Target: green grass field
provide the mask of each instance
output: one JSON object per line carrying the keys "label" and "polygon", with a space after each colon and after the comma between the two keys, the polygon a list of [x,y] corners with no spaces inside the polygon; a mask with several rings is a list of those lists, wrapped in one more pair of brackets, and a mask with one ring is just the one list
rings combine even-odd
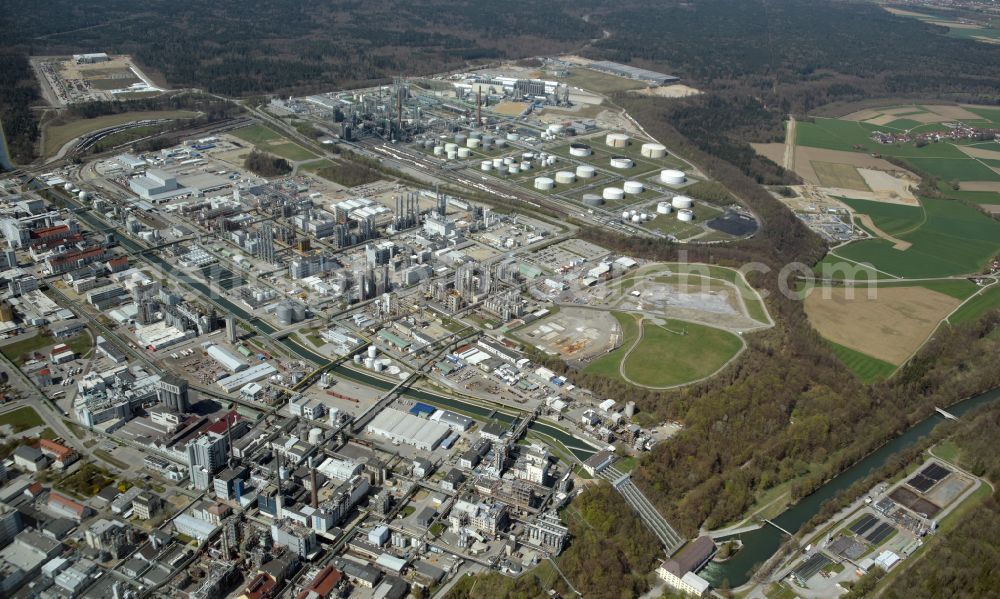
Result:
{"label": "green grass field", "polygon": [[896,367],[892,364],[838,344],[825,340],[832,349],[837,358],[863,383],[868,384],[887,378],[895,371]]}
{"label": "green grass field", "polygon": [[11,426],[14,433],[19,433],[43,424],[43,420],[33,408],[26,406],[1,415],[0,416],[0,426],[7,425]]}
{"label": "green grass field", "polygon": [[674,320],[666,320],[665,324],[659,325],[648,322],[643,323],[642,339],[638,346],[624,359],[624,375],[638,384],[653,387],[665,387],[689,383],[711,375],[722,367],[739,352],[743,345],[742,341],[738,336],[723,330],[698,324]]}
{"label": "green grass field", "polygon": [[902,282],[898,283],[890,282],[879,282],[877,287],[922,287],[945,294],[958,299],[965,300],[981,288],[974,283],[966,279],[943,279],[941,280],[936,280],[916,282]]}
{"label": "green grass field", "polygon": [[621,345],[616,349],[593,361],[584,368],[584,372],[604,376],[611,378],[620,379],[619,366],[623,357],[633,345],[639,333],[639,328],[637,316],[628,313],[612,312],[613,315],[622,327],[623,337]]}
{"label": "green grass field", "polygon": [[259,124],[233,131],[233,135],[255,146],[259,149],[292,161],[302,161],[318,158],[315,154],[302,146],[286,138],[277,132],[265,126]]}
{"label": "green grass field", "polygon": [[892,243],[881,239],[865,240],[853,243],[836,250],[837,255],[858,262],[870,262],[875,268],[900,277],[931,278],[976,273],[1000,250],[1000,223],[971,207],[956,201],[933,199],[923,199],[921,208],[859,200],[843,200],[856,212],[870,215],[875,225],[887,233],[912,244],[910,248],[901,251],[894,248]]}
{"label": "green grass field", "polygon": [[976,319],[989,311],[1000,309],[1000,283],[985,290],[981,293],[967,302],[954,312],[948,320],[952,324],[958,324]]}

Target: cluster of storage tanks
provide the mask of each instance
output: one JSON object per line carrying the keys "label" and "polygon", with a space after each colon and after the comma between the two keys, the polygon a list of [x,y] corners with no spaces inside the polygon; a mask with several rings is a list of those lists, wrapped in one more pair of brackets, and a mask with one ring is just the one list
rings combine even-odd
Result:
{"label": "cluster of storage tanks", "polygon": [[378,359],[378,348],[373,345],[369,345],[366,352],[364,354],[360,353],[354,355],[353,360],[355,364],[363,364],[367,369],[379,372],[383,371],[385,367],[385,362]]}
{"label": "cluster of storage tanks", "polygon": [[507,147],[507,139],[477,132],[457,133],[451,140],[443,142],[438,139],[419,139],[415,142],[418,146],[430,151],[436,156],[452,159],[470,158],[471,150],[480,149],[484,150],[501,149]]}
{"label": "cluster of storage tanks", "polygon": [[[679,195],[668,201],[664,200],[657,203],[655,213],[647,213],[633,209],[623,211],[621,217],[623,222],[629,222],[637,224],[651,220],[658,215],[668,215],[676,211],[677,219],[688,223],[696,218],[692,209],[693,205],[693,200],[687,196]],[[605,192],[613,190],[611,198],[606,192],[604,199],[621,199],[623,194],[616,193],[626,191],[618,188],[606,188]],[[587,199],[585,195],[584,200],[586,204]]]}
{"label": "cluster of storage tanks", "polygon": [[621,217],[623,222],[631,222],[637,224],[651,220],[656,216],[646,212],[640,212],[634,209],[632,210],[623,211]]}
{"label": "cluster of storage tanks", "polygon": [[481,170],[487,172],[496,170],[499,174],[516,174],[530,170],[536,165],[540,167],[552,166],[556,164],[557,160],[556,156],[545,153],[524,152],[520,158],[512,157],[495,158],[490,160],[483,160],[480,166]]}

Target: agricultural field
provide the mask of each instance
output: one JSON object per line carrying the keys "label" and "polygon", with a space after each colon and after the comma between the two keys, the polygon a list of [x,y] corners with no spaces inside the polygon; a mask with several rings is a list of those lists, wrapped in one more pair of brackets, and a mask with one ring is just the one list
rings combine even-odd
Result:
{"label": "agricultural field", "polygon": [[[804,307],[811,324],[824,338],[840,346],[894,366],[900,365],[921,346],[942,320],[963,302],[959,298],[920,286],[880,287],[871,290],[840,287],[816,287],[807,292]],[[846,363],[855,363],[858,369],[873,377],[879,373],[878,365],[864,364],[860,358],[841,352]]]}
{"label": "agricultural field", "polygon": [[301,161],[318,158],[315,154],[271,129],[262,125],[254,125],[231,132],[233,135],[253,145],[263,151],[273,154],[291,161]]}
{"label": "agricultural field", "polygon": [[743,342],[737,335],[723,330],[703,325],[677,320],[646,319],[642,323],[640,337],[635,345],[626,352],[621,363],[621,374],[626,381],[640,386],[659,388],[686,384],[708,377],[722,368],[742,350]]}
{"label": "agricultural field", "polygon": [[896,370],[896,366],[868,355],[859,351],[851,349],[839,344],[827,341],[835,356],[863,383],[867,384],[886,379]]}
{"label": "agricultural field", "polygon": [[952,324],[960,324],[964,322],[975,320],[984,314],[992,310],[1000,310],[1000,284],[995,284],[990,287],[986,288],[963,304],[959,309],[949,316],[948,322]]}
{"label": "agricultural field", "polygon": [[1000,43],[1000,18],[991,18],[985,16],[975,22],[960,18],[950,11],[944,10],[936,14],[928,7],[920,6],[917,11],[904,10],[893,8],[886,8],[887,11],[897,15],[914,18],[929,24],[946,27],[948,36],[994,44]]}
{"label": "agricultural field", "polygon": [[49,157],[55,154],[68,142],[81,136],[114,126],[145,120],[174,119],[188,119],[197,117],[200,113],[189,111],[179,110],[175,111],[164,111],[130,112],[85,119],[74,120],[68,123],[48,126],[44,131],[44,154]]}
{"label": "agricultural field", "polygon": [[[923,199],[918,207],[859,200],[843,199],[845,203],[858,215],[866,215],[877,229],[897,240],[877,239],[857,241],[837,249],[824,260],[825,265],[834,265],[841,258],[860,263],[869,263],[876,269],[890,277],[919,278],[932,278],[977,273],[1000,251],[1000,224],[972,207],[957,201],[936,199]],[[910,244],[904,250],[897,244],[900,240]]]}
{"label": "agricultural field", "polygon": [[[1000,192],[1000,154],[995,147],[997,143],[970,138],[932,140],[928,143],[911,141],[882,144],[872,140],[872,133],[877,131],[893,134],[947,132],[957,123],[980,129],[992,129],[1000,126],[1000,110],[980,106],[950,105],[912,105],[860,110],[840,118],[814,118],[797,123],[795,137],[796,151],[795,170],[808,181],[831,187],[863,190],[851,168],[861,166],[851,159],[839,160],[833,155],[824,157],[820,152],[848,152],[856,154],[861,160],[880,161],[876,156],[895,157],[912,166],[914,170],[929,174],[949,183],[942,191]],[[764,143],[758,150],[769,155],[779,151]],[[986,203],[998,203],[994,198],[965,198]],[[821,155],[829,164],[819,164]],[[884,164],[873,168],[888,170]]]}
{"label": "agricultural field", "polygon": [[650,87],[642,82],[596,71],[582,67],[573,67],[566,77],[553,77],[552,79],[566,84],[570,86],[599,93],[611,93],[623,91],[635,90]]}

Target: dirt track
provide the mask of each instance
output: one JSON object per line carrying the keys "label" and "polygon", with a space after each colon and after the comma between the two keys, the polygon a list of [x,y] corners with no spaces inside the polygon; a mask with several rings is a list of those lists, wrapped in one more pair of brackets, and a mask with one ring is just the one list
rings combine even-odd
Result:
{"label": "dirt track", "polygon": [[865,214],[854,214],[855,218],[860,221],[863,226],[871,231],[881,238],[891,242],[894,244],[893,248],[897,250],[904,251],[910,248],[912,244],[911,243],[894,237],[884,232],[876,226],[869,215]]}

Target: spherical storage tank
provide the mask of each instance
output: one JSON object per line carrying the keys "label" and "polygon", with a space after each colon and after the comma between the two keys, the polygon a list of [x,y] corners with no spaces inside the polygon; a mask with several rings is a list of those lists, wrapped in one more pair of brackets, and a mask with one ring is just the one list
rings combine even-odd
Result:
{"label": "spherical storage tank", "polygon": [[576,180],[576,176],[573,172],[569,171],[560,171],[555,174],[555,182],[562,184],[573,184]]}
{"label": "spherical storage tank", "polygon": [[670,214],[672,211],[672,206],[670,202],[662,201],[657,204],[657,210],[656,210],[658,214]]}
{"label": "spherical storage tank", "polygon": [[603,189],[602,195],[605,200],[622,200],[624,196],[624,191],[620,188],[612,187],[608,187]]}
{"label": "spherical storage tank", "polygon": [[672,198],[671,203],[674,208],[679,209],[690,209],[693,205],[693,201],[691,198],[681,195],[679,195]]}
{"label": "spherical storage tank", "polygon": [[622,133],[608,133],[605,141],[607,146],[617,148],[623,148],[627,146],[629,141],[629,136]]}
{"label": "spherical storage tank", "polygon": [[623,185],[624,192],[627,194],[641,194],[644,190],[644,186],[642,182],[636,181],[625,181]]}
{"label": "spherical storage tank", "polygon": [[596,207],[604,204],[604,199],[600,195],[592,194],[584,194],[583,198],[582,198],[585,205],[592,206]]}
{"label": "spherical storage tank", "polygon": [[634,223],[641,223],[642,221],[642,216],[638,214],[631,216],[631,221]]}
{"label": "spherical storage tank", "polygon": [[591,155],[593,151],[589,145],[581,143],[571,143],[569,151],[571,156],[578,157],[586,157]]}
{"label": "spherical storage tank", "polygon": [[683,183],[685,180],[685,175],[683,171],[671,169],[666,169],[661,171],[660,178],[663,183],[675,185]]}
{"label": "spherical storage tank", "polygon": [[666,156],[666,147],[657,143],[646,143],[641,146],[641,154],[643,157],[654,158],[661,158]]}
{"label": "spherical storage tank", "polygon": [[613,156],[610,160],[610,165],[614,168],[621,169],[625,169],[633,167],[633,161],[627,157],[621,156]]}
{"label": "spherical storage tank", "polygon": [[550,190],[554,188],[554,182],[552,178],[546,177],[536,177],[534,180],[534,185],[535,189],[542,190]]}
{"label": "spherical storage tank", "polygon": [[593,166],[587,165],[581,165],[577,167],[575,172],[577,177],[582,178],[592,178],[596,175],[596,170]]}
{"label": "spherical storage tank", "polygon": [[695,216],[693,211],[689,209],[682,209],[678,211],[677,216],[678,220],[688,222],[693,221]]}
{"label": "spherical storage tank", "polygon": [[63,187],[64,190],[66,191],[70,191],[73,189],[74,185],[71,183],[66,183]]}
{"label": "spherical storage tank", "polygon": [[86,191],[81,191],[78,196],[78,199],[82,202],[86,202],[90,200],[92,196],[90,192]]}

